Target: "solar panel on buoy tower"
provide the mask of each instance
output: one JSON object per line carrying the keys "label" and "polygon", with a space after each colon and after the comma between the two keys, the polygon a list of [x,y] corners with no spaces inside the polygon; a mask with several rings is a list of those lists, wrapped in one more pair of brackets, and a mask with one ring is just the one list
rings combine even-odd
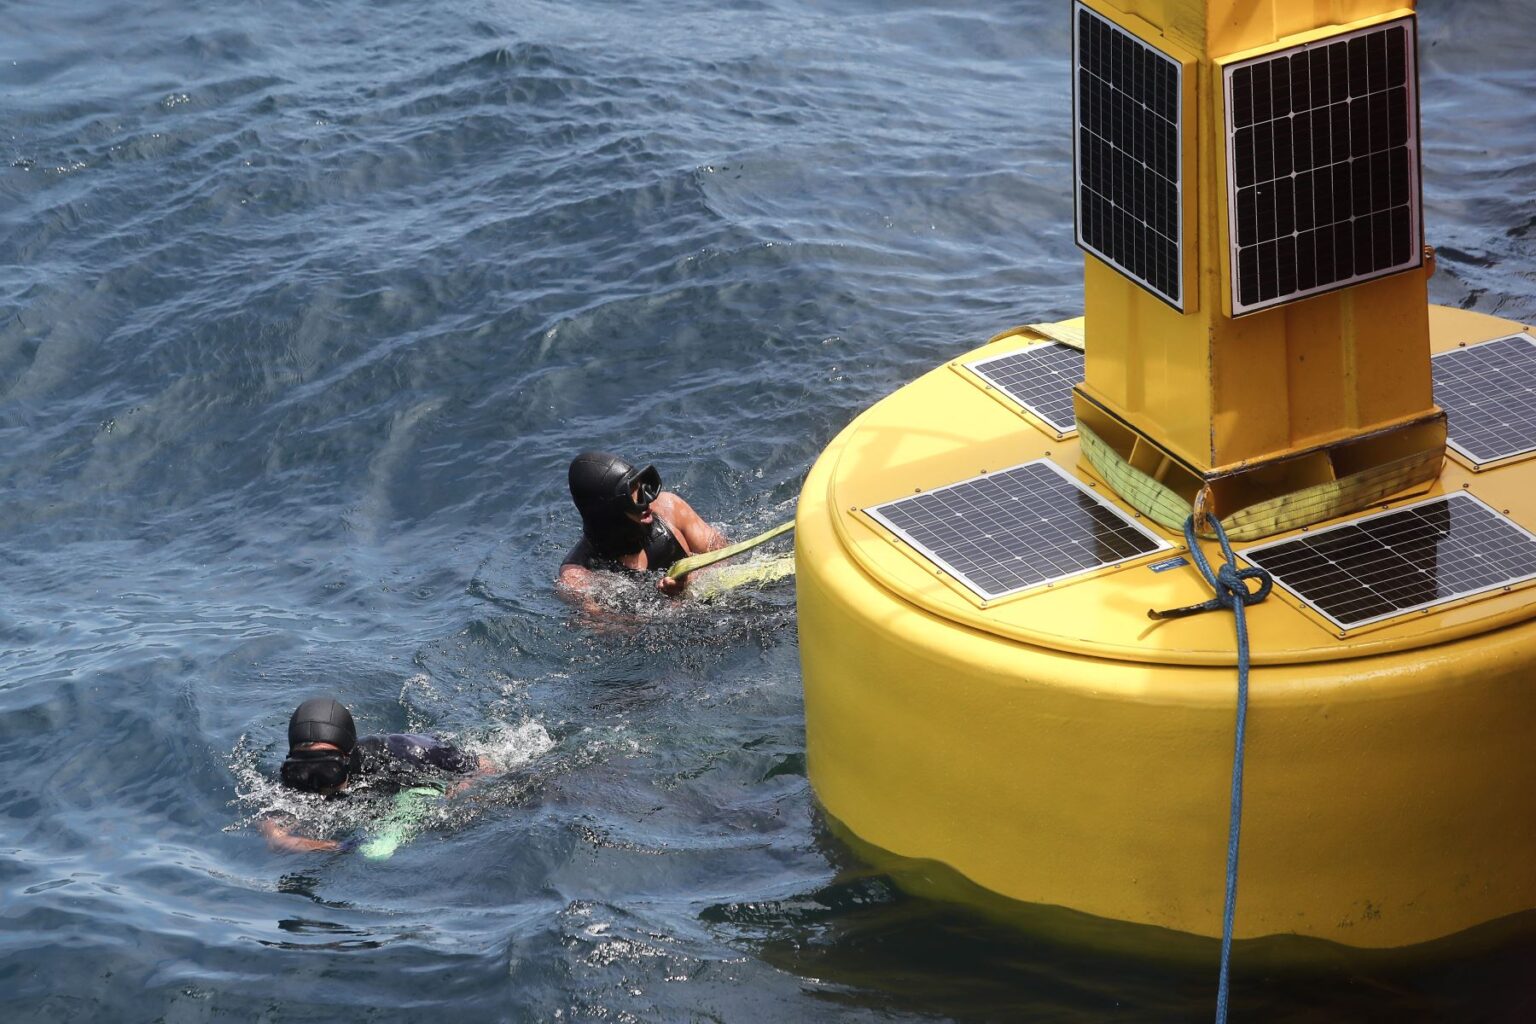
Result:
{"label": "solar panel on buoy tower", "polygon": [[1244,314],[1421,265],[1420,216],[1414,21],[1409,17],[1230,64],[1224,68],[1233,316]]}
{"label": "solar panel on buoy tower", "polygon": [[1185,308],[1182,290],[1181,146],[1182,64],[1079,2],[1074,8],[1074,146],[1077,243],[1177,309]]}

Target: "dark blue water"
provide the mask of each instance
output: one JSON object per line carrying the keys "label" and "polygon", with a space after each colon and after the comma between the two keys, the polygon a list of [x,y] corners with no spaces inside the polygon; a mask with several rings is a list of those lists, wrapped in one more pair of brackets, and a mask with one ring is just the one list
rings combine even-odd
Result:
{"label": "dark blue water", "polygon": [[[3,1020],[420,1020],[741,1021],[1158,1020],[1207,1018],[1214,1003],[1215,961],[1164,965],[1057,943],[903,895],[844,850],[819,818],[806,778],[792,587],[713,606],[638,607],[638,622],[605,634],[576,629],[548,584],[577,524],[564,492],[565,462],[582,446],[608,446],[653,462],[708,518],[741,537],[788,517],[809,463],[844,422],[894,387],[1010,325],[1079,311],[1081,260],[1071,241],[1067,4],[833,2],[270,2],[15,0],[0,6],[0,996]],[[1435,300],[1536,320],[1536,85],[1532,4],[1433,4],[1422,21],[1426,230],[1441,252]],[[265,807],[297,806],[315,830],[345,833],[371,811],[301,806],[268,783],[292,707],[323,690],[347,699],[365,730],[434,729],[499,760],[503,773],[389,861],[271,854],[250,823]],[[1517,938],[1420,966],[1347,961],[1322,971],[1275,971],[1237,952],[1235,1011],[1250,1020],[1518,1020],[1535,1014],[1533,942]]]}

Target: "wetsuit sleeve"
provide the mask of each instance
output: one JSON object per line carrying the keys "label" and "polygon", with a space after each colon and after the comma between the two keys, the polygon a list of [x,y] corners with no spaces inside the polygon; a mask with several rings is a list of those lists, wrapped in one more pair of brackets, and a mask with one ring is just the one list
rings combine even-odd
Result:
{"label": "wetsuit sleeve", "polygon": [[688,554],[671,524],[658,513],[654,513],[655,521],[648,539],[647,549],[647,562],[650,569],[664,571]]}
{"label": "wetsuit sleeve", "polygon": [[384,739],[392,759],[418,769],[431,768],[454,774],[468,774],[478,766],[478,759],[452,744],[433,736],[421,734],[391,734]]}
{"label": "wetsuit sleeve", "polygon": [[583,568],[591,568],[591,564],[595,555],[595,550],[584,535],[563,558],[561,565],[573,565]]}
{"label": "wetsuit sleeve", "polygon": [[390,755],[385,736],[377,735],[366,735],[358,740],[355,749],[359,756],[359,764],[357,770],[359,774],[366,775],[376,771]]}
{"label": "wetsuit sleeve", "polygon": [[435,745],[426,749],[426,760],[440,770],[454,774],[469,774],[478,767],[478,758],[445,741],[435,740]]}

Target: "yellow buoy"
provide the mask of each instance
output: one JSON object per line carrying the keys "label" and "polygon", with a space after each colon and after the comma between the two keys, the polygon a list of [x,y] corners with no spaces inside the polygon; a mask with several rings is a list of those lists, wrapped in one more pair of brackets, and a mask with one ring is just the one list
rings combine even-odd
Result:
{"label": "yellow buoy", "polygon": [[[1179,529],[1195,509],[1224,521],[1245,562],[1287,564],[1271,597],[1247,610],[1252,650],[1235,937],[1305,936],[1368,949],[1424,944],[1536,909],[1536,517],[1536,454],[1528,443],[1477,453],[1436,401],[1433,353],[1509,337],[1516,362],[1532,358],[1522,324],[1426,304],[1434,254],[1421,243],[1415,14],[1398,0],[1299,5],[1270,0],[1078,0],[1072,6],[1076,239],[1085,252],[1085,317],[1009,332],[903,388],[857,418],[819,457],[800,499],[796,554],[810,780],[826,809],[857,841],[950,877],[1011,901],[1204,936],[1223,936],[1238,660],[1230,616],[1149,619],[1148,610],[1192,606],[1211,596]],[[1511,369],[1491,347],[1465,359],[1489,364],[1452,388],[1462,421],[1498,436],[1532,430],[1527,369]],[[1040,378],[1054,409],[1031,405],[986,371],[994,357],[1057,342],[1083,351],[1081,381]],[[1055,510],[1028,504],[1053,487],[1062,504],[1120,524],[1052,549]],[[1394,534],[1417,516],[1428,526],[1375,562],[1341,550],[1350,537]],[[1066,572],[1019,575],[1007,542]],[[1437,544],[1455,534],[1468,572],[1440,567]],[[969,509],[962,547],[943,555],[934,547]],[[1465,544],[1455,517],[1485,523],[1484,545]],[[1509,410],[1479,401],[1482,387],[1509,389]],[[977,571],[1023,583],[995,586],[957,562],[992,560]],[[1339,611],[1350,586],[1375,613]]]}
{"label": "yellow buoy", "polygon": [[[1210,592],[1194,568],[1156,556],[992,603],[980,602],[865,514],[878,501],[1044,456],[1128,510],[1079,460],[1078,443],[1021,427],[1018,414],[984,397],[956,364],[1036,339],[1011,334],[927,374],[860,415],[824,452],[805,483],[797,523],[798,595],[810,781],[826,810],[862,841],[901,857],[935,861],[1006,899],[1208,936],[1220,936],[1235,695],[1234,642],[1230,615],[1151,622],[1146,610],[1201,602]],[[1283,592],[1248,610],[1253,649],[1237,937],[1299,934],[1359,947],[1394,947],[1433,940],[1536,907],[1536,684],[1536,591],[1518,586],[1340,636],[1326,621]],[[1536,524],[1536,461],[1476,473],[1449,461],[1429,495],[1465,489],[1526,525]],[[1438,308],[1431,317],[1436,351],[1509,333],[1519,324]]]}

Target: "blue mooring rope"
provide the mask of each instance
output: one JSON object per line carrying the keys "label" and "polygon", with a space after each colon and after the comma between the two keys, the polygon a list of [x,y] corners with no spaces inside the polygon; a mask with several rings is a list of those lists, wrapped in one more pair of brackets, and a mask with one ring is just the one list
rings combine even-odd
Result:
{"label": "blue mooring rope", "polygon": [[[1195,565],[1216,593],[1213,598],[1200,604],[1164,611],[1148,611],[1153,619],[1176,618],[1222,608],[1232,609],[1236,623],[1238,678],[1233,766],[1231,786],[1225,898],[1216,1020],[1218,1024],[1225,1024],[1228,1012],[1230,954],[1235,913],[1242,805],[1243,769],[1248,691],[1249,649],[1245,607],[1265,600],[1274,583],[1269,573],[1257,567],[1239,569],[1222,525],[1214,516],[1206,517],[1221,547],[1226,562],[1214,573],[1198,542],[1195,527],[1195,518],[1192,514],[1184,524],[1185,540]],[[1259,579],[1258,591],[1248,591],[1248,579]]]}

